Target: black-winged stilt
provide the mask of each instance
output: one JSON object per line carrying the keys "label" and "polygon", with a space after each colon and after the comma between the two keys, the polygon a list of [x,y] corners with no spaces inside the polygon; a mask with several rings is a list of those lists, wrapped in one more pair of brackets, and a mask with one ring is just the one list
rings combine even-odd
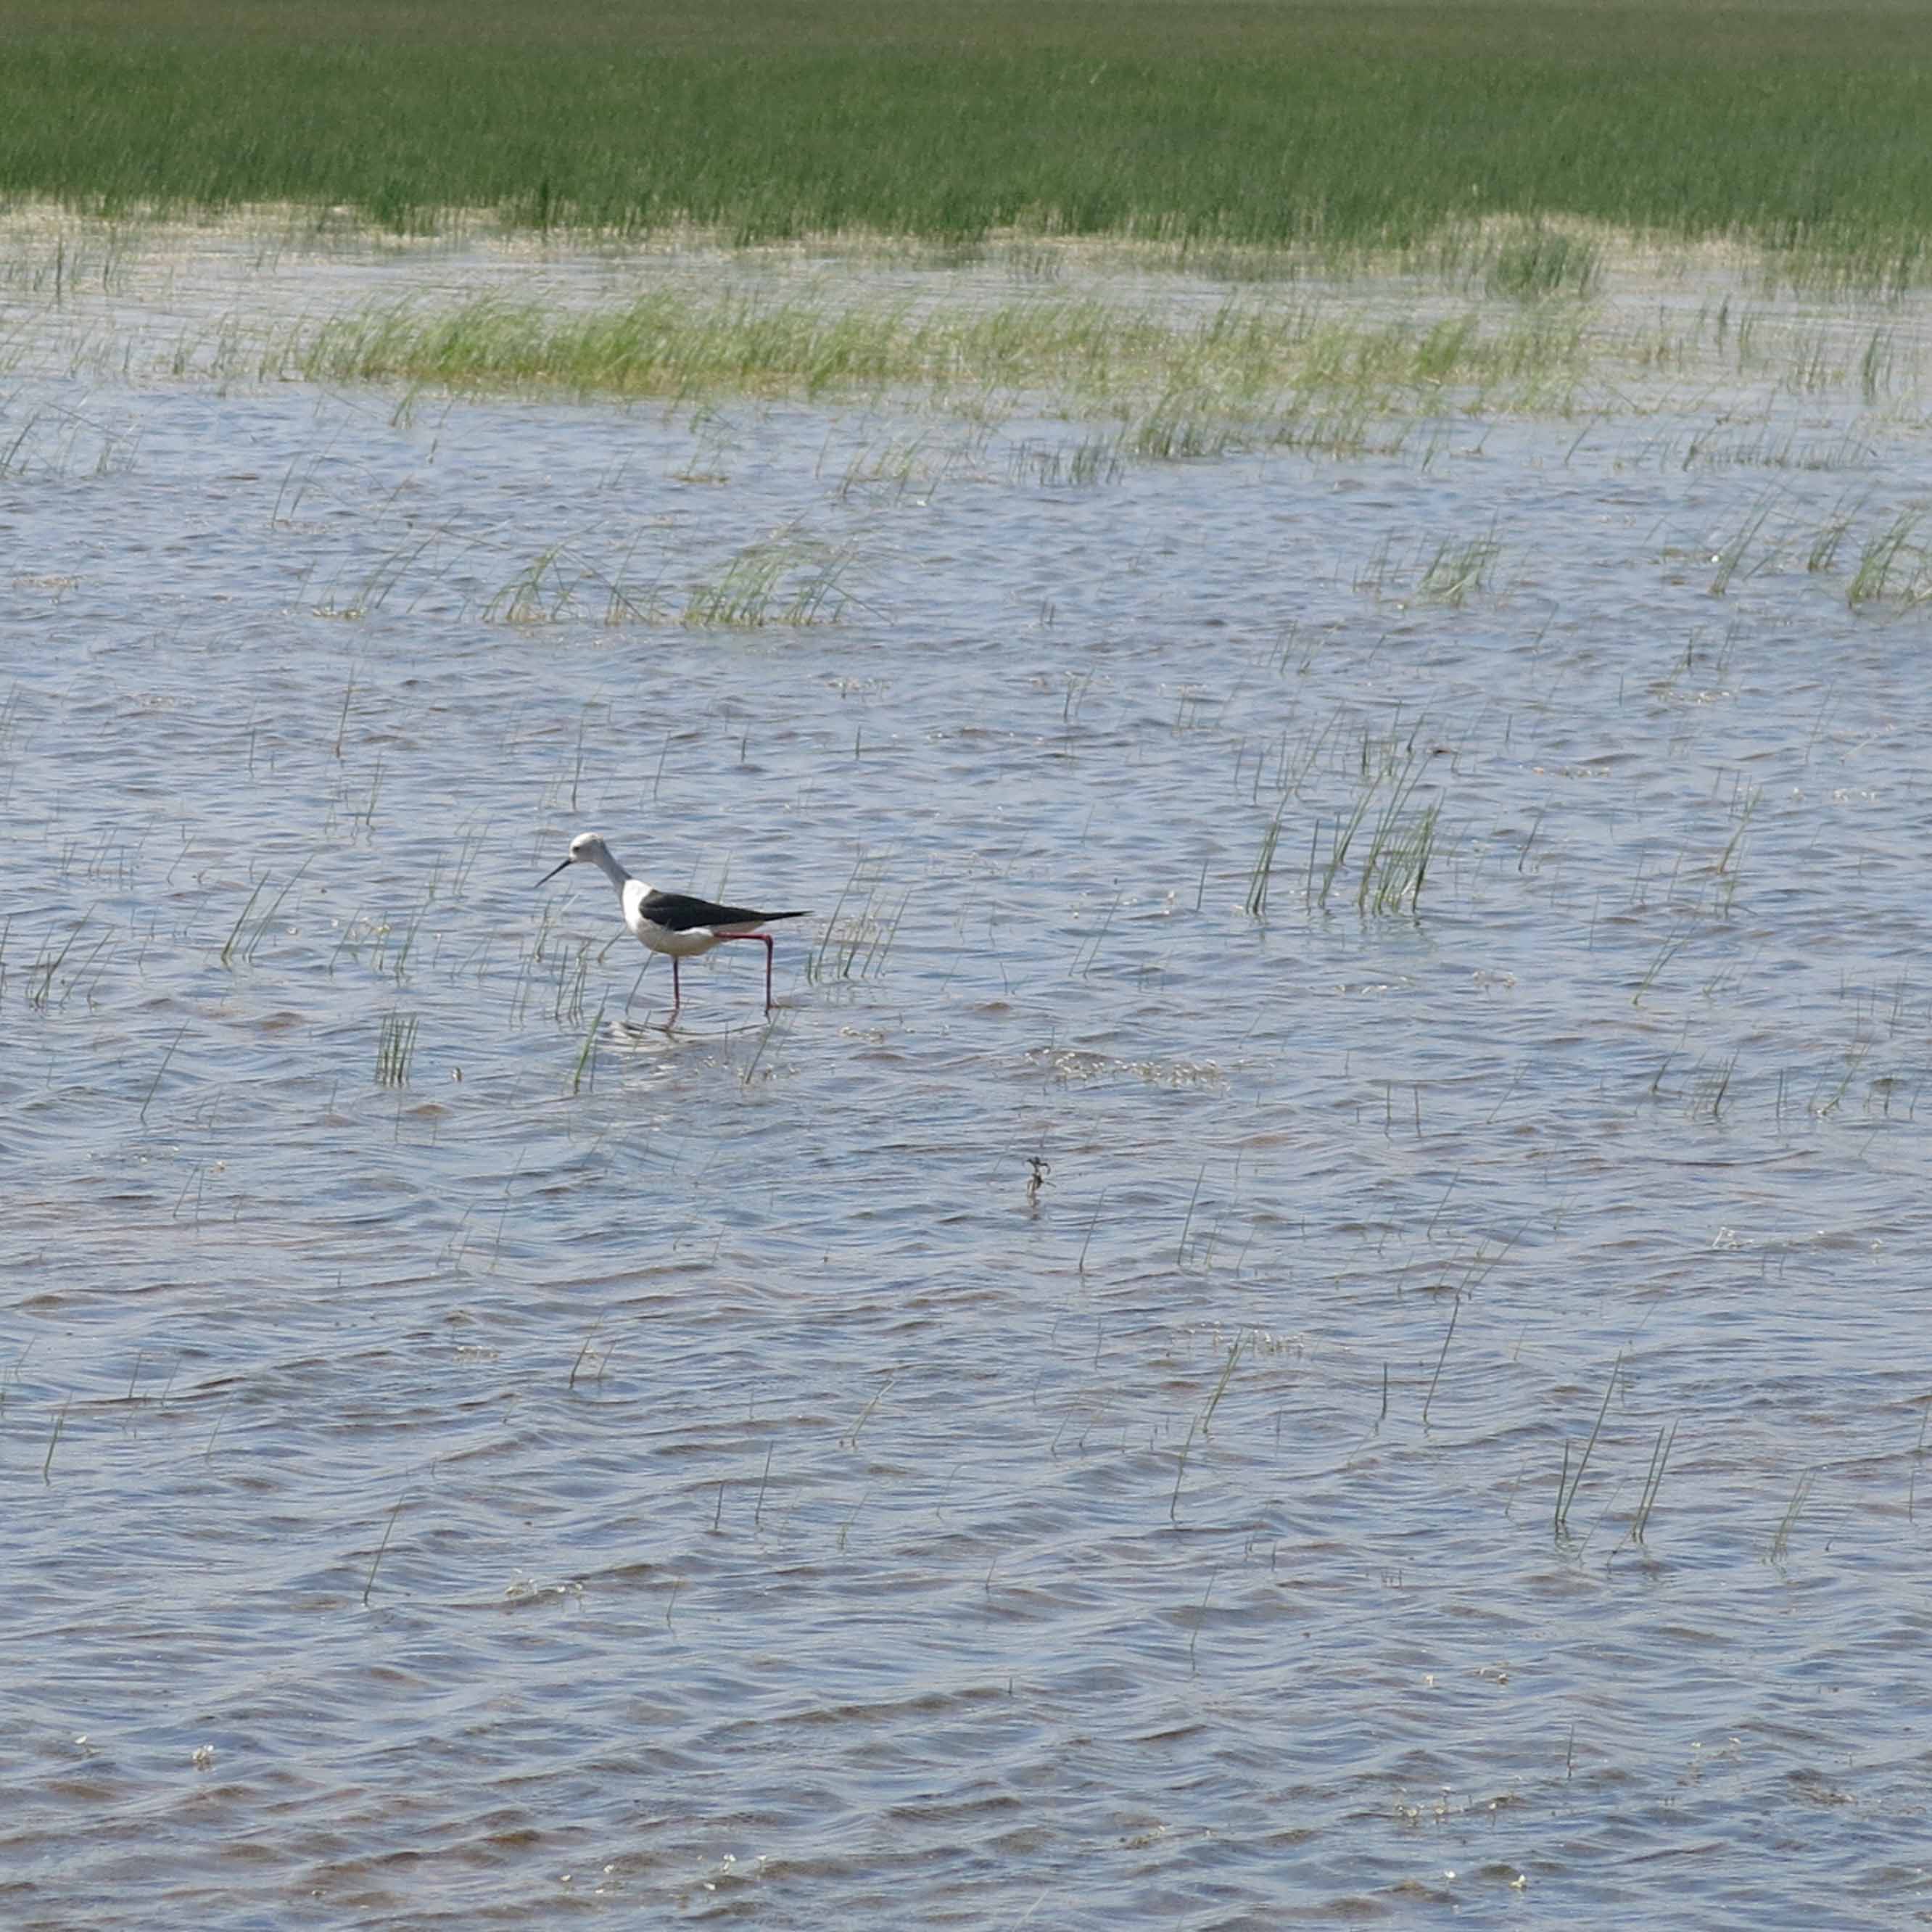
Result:
{"label": "black-winged stilt", "polygon": [[758,928],[773,922],[811,916],[804,910],[769,912],[721,904],[688,895],[659,891],[631,874],[612,854],[602,836],[585,832],[572,838],[566,860],[537,883],[541,886],[576,862],[597,865],[618,890],[622,920],[628,930],[650,950],[670,957],[674,980],[674,1018],[682,1004],[678,968],[682,958],[698,956],[732,940],[749,940],[764,944],[766,952],[766,1011],[772,1010],[772,976],[773,942],[770,935]]}

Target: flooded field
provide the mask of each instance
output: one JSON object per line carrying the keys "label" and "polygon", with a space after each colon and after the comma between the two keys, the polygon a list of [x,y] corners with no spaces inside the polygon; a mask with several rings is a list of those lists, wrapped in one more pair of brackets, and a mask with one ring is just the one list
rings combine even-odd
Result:
{"label": "flooded field", "polygon": [[[1907,1925],[1932,1910],[1927,1810],[1928,1071],[1932,497],[1924,298],[1793,298],[1722,262],[1617,264],[1532,304],[1488,278],[1220,282],[1070,249],[920,260],[296,248],[215,235],[125,244],[80,232],[15,241],[2,306],[0,846],[0,1460],[13,1553],[0,1916],[19,1927],[557,1923],[1244,1927],[1345,1921]],[[331,323],[512,296],[563,315],[719,297],[912,318],[1054,304],[1170,326],[1445,345],[1443,370],[1295,376],[1286,392],[1004,385],[970,367],[871,389],[770,374],[627,401],[570,384],[352,381],[308,354]],[[772,1016],[755,946],[688,965],[682,1012],[586,868],[536,888],[584,829],[655,884],[815,912],[779,932]]]}

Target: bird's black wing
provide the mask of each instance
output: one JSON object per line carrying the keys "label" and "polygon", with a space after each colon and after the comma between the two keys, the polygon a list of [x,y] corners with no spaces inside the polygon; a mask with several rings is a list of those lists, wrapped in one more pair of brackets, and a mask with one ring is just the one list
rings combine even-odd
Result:
{"label": "bird's black wing", "polygon": [[799,912],[766,913],[746,908],[730,906],[688,895],[654,891],[644,896],[638,908],[643,918],[669,932],[682,932],[711,927],[762,924],[772,920],[806,916]]}

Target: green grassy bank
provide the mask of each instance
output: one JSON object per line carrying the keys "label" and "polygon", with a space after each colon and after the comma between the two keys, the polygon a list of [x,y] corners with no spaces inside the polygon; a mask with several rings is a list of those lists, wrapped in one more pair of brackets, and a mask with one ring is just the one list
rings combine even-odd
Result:
{"label": "green grassy bank", "polygon": [[692,220],[750,241],[854,228],[967,240],[1001,228],[1360,247],[1413,244],[1448,223],[1497,214],[1572,215],[1690,237],[1723,233],[1916,258],[1932,213],[1932,8],[1890,4],[1616,5],[1577,0],[720,0],[713,6],[615,0],[152,0],[139,7],[80,1],[0,9],[0,194],[112,212],[282,202],[350,208],[398,230],[429,228],[448,208],[489,209],[512,223],[635,231]]}

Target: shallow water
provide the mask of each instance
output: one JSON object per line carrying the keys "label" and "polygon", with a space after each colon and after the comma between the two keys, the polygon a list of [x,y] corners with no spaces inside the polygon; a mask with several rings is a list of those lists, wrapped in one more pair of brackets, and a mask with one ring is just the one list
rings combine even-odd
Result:
{"label": "shallow water", "polygon": [[[1903,1925],[1926,1910],[1925,1294],[1926,612],[1901,598],[1848,601],[1861,548],[1932,490],[1915,403],[1864,386],[1661,377],[1596,418],[1412,424],[1396,454],[1126,466],[1094,488],[1052,480],[1083,430],[1046,411],[985,427],[872,406],[624,409],[63,374],[49,356],[8,394],[0,760],[0,1130],[12,1750],[0,1769],[0,1914],[21,1925],[649,1922],[1252,1926],[1352,1918]],[[659,883],[817,909],[778,940],[780,1011],[765,1024],[755,947],[692,965],[680,1024],[594,874],[534,883],[586,826]],[[670,622],[778,532],[786,590],[754,628]],[[1400,829],[1441,808],[1420,896],[1357,904],[1389,802]],[[1923,310],[1780,322],[1922,344]],[[14,330],[110,324],[21,303]]]}

